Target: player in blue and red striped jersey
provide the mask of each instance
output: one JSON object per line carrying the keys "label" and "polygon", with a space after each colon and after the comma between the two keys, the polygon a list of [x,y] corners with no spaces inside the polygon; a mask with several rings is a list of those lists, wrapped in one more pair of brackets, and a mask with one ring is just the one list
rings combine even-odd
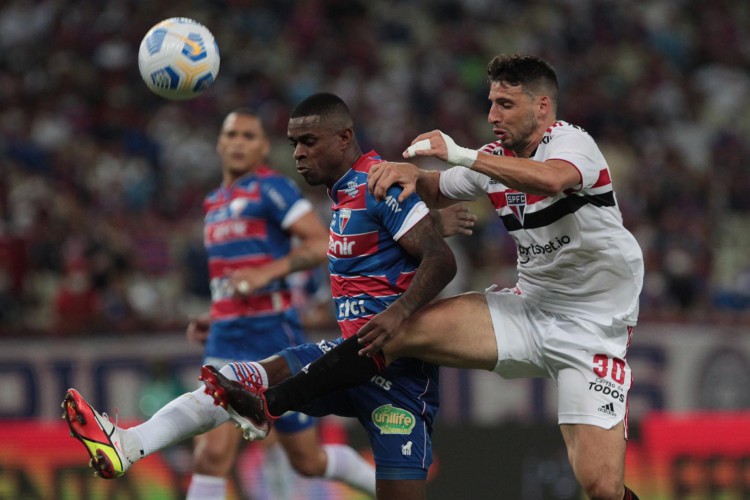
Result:
{"label": "player in blue and red striped jersey", "polygon": [[[383,202],[376,201],[366,190],[367,171],[380,160],[374,152],[363,155],[355,139],[351,115],[342,100],[330,94],[318,94],[301,103],[290,123],[290,138],[294,144],[298,171],[309,184],[329,186],[336,216],[331,224],[328,254],[332,271],[337,317],[348,340],[296,346],[260,362],[231,363],[222,370],[236,383],[269,385],[302,370],[303,366],[332,349],[335,344],[358,347],[355,331],[364,324],[379,332],[394,329],[436,296],[455,274],[455,260],[424,204],[415,196],[397,202],[400,188],[394,188]],[[437,367],[414,359],[402,359],[362,388],[327,398],[322,406],[306,408],[314,416],[333,413],[358,417],[370,434],[377,468],[377,494],[380,499],[424,498],[427,473],[431,460],[430,433],[438,405]],[[192,436],[209,431],[230,420],[232,409],[215,406],[203,387],[170,402],[145,423],[130,429],[120,428],[85,402],[78,392],[70,388],[63,403],[71,431],[85,445],[96,471],[104,478],[120,477],[135,462],[151,453]],[[475,218],[461,209],[450,210],[441,228],[444,234],[470,234]],[[247,290],[241,281],[253,279],[236,271],[228,273],[232,289]],[[242,425],[246,438],[265,437],[269,429]],[[338,455],[338,469],[353,468],[352,459]],[[210,382],[221,373],[206,372]],[[205,329],[196,327],[194,334],[200,336]],[[223,235],[234,229],[221,229]]]}
{"label": "player in blue and red striped jersey", "polygon": [[[239,109],[227,114],[216,144],[222,167],[222,185],[204,198],[204,242],[208,255],[212,304],[210,314],[191,321],[187,330],[188,339],[205,345],[205,362],[223,365],[232,361],[264,359],[282,349],[306,342],[285,276],[293,272],[317,267],[326,259],[327,231],[297,186],[287,177],[265,166],[269,143],[260,119],[248,109]],[[314,420],[301,413],[288,412],[276,427],[279,439],[295,470],[304,475],[338,479],[374,495],[375,487],[374,467],[350,447],[337,444],[320,445]],[[226,479],[236,459],[241,435],[226,418],[227,423],[196,437],[194,452],[194,471],[187,498],[204,500],[225,499]],[[193,427],[192,414],[199,411],[201,401],[195,401],[198,409],[191,408],[178,397],[144,424],[128,429],[129,434],[138,436],[137,448],[145,455],[164,446],[163,428],[185,433],[183,439],[199,433]],[[73,431],[86,445],[98,473],[105,478],[125,473],[129,462],[103,443],[91,444],[91,426],[81,425],[67,413]],[[69,391],[65,407],[77,406],[84,412],[88,405],[76,391]],[[205,397],[203,404],[213,410],[210,398]],[[110,461],[97,459],[98,453],[108,457]],[[268,453],[273,456],[277,454],[275,446]],[[89,422],[98,418],[91,412]],[[109,441],[117,441],[115,431]],[[195,402],[192,394],[186,401]]]}
{"label": "player in blue and red striped jersey", "polygon": [[[377,201],[367,189],[367,176],[370,169],[382,160],[374,151],[362,155],[354,134],[352,118],[344,102],[333,94],[312,95],[296,107],[289,121],[288,136],[293,146],[298,171],[310,185],[326,185],[332,202],[332,215],[328,253],[333,295],[342,336],[338,340],[289,348],[270,358],[257,363],[233,363],[218,371],[208,364],[201,373],[207,388],[245,430],[248,438],[264,438],[268,425],[255,426],[252,418],[241,417],[242,409],[227,406],[228,392],[248,387],[274,385],[301,371],[338,345],[347,349],[358,348],[356,333],[366,324],[372,330],[395,330],[418,310],[432,300],[453,277],[456,269],[452,253],[435,228],[426,206],[415,194],[398,201],[401,188],[394,187],[382,201]],[[411,358],[400,358],[366,384],[322,397],[304,408],[304,412],[313,415],[334,414],[357,417],[368,433],[376,464],[377,496],[382,499],[416,499],[425,497],[427,473],[432,460],[431,429],[439,405],[438,366]]]}

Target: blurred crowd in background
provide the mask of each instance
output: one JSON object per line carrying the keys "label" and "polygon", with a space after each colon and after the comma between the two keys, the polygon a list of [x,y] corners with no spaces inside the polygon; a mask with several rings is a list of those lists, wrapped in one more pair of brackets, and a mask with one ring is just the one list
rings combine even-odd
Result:
{"label": "blurred crowd in background", "polygon": [[[585,128],[597,141],[609,163],[626,225],[637,236],[646,256],[646,280],[641,302],[642,320],[744,322],[750,319],[750,80],[750,3],[743,0],[657,0],[630,2],[595,0],[271,0],[159,1],[9,0],[0,4],[0,336],[59,336],[183,329],[188,315],[208,310],[207,269],[202,244],[202,198],[221,181],[215,143],[221,120],[233,108],[250,105],[264,120],[274,143],[270,163],[298,180],[327,220],[328,202],[323,188],[310,189],[297,177],[285,133],[289,110],[310,93],[329,90],[343,97],[353,110],[362,146],[394,160],[419,132],[440,128],[463,146],[477,148],[493,140],[488,122],[486,63],[497,53],[532,53],[549,60],[558,71],[561,86],[559,118]],[[137,70],[137,51],[144,33],[159,20],[176,16],[195,18],[213,31],[223,56],[216,85],[199,99],[179,103],[159,99],[146,89]],[[515,248],[485,201],[469,205],[481,218],[475,235],[450,241],[460,260],[460,274],[450,291],[479,290],[493,283],[510,286],[515,280]]]}

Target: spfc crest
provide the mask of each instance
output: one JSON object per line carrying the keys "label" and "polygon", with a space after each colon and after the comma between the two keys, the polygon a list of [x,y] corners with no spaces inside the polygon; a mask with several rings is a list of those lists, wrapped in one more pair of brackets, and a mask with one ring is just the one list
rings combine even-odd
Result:
{"label": "spfc crest", "polygon": [[524,221],[524,217],[525,209],[527,202],[526,194],[524,193],[512,192],[514,193],[507,192],[505,193],[506,201],[507,205],[521,224],[523,227]]}
{"label": "spfc crest", "polygon": [[344,208],[339,210],[339,234],[342,234],[351,216],[352,210]]}

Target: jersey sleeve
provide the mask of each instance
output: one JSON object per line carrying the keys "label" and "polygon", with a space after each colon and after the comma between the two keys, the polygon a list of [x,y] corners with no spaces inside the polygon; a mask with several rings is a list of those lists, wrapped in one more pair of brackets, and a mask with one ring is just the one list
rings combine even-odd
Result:
{"label": "jersey sleeve", "polygon": [[451,199],[472,201],[485,192],[486,185],[489,181],[489,177],[485,175],[471,170],[462,166],[454,166],[440,173],[439,184],[440,193]]}
{"label": "jersey sleeve", "polygon": [[424,202],[415,194],[410,195],[406,200],[399,202],[398,197],[402,191],[401,186],[393,186],[386,192],[386,198],[382,201],[377,201],[368,191],[368,209],[375,219],[382,224],[396,242],[417,223],[424,217],[429,215],[429,210]]}
{"label": "jersey sleeve", "polygon": [[300,189],[293,181],[284,177],[276,177],[268,180],[262,186],[264,200],[268,209],[270,218],[281,227],[286,230],[298,220],[307,213],[312,210],[312,205],[308,200],[304,198]]}
{"label": "jersey sleeve", "polygon": [[599,159],[601,155],[593,139],[588,133],[577,127],[571,125],[558,129],[552,134],[547,149],[546,154],[542,161],[552,159],[568,161],[581,173],[582,183],[578,189],[585,189],[591,187],[598,179],[600,171],[603,167]]}

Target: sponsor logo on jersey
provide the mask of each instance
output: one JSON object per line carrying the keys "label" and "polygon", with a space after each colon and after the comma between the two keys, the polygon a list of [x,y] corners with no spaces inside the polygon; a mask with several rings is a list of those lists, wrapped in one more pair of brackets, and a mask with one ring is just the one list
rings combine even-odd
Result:
{"label": "sponsor logo on jersey", "polygon": [[346,237],[335,238],[332,234],[329,239],[328,253],[337,257],[344,256],[353,256],[353,248],[356,243],[356,240],[350,240]]}
{"label": "sponsor logo on jersey", "polygon": [[411,433],[416,423],[416,420],[412,413],[389,404],[378,407],[371,414],[372,421],[380,431],[380,434],[395,434],[406,435]]}
{"label": "sponsor logo on jersey", "polygon": [[341,320],[353,317],[356,317],[367,314],[365,306],[365,299],[348,299],[338,304],[338,309],[337,320]]}
{"label": "sponsor logo on jersey", "polygon": [[401,446],[401,452],[402,456],[411,456],[412,452],[412,445],[413,445],[412,441],[408,441],[407,443]]}
{"label": "sponsor logo on jersey", "polygon": [[394,213],[398,213],[402,211],[398,202],[397,199],[390,195],[389,196],[388,195],[384,201],[384,202]]}
{"label": "sponsor logo on jersey", "polygon": [[533,244],[526,246],[519,243],[518,248],[519,262],[523,264],[528,262],[531,256],[546,255],[557,251],[564,246],[571,242],[571,238],[565,235],[556,238],[543,245],[539,244]]}
{"label": "sponsor logo on jersey", "polygon": [[206,225],[204,237],[206,243],[213,244],[240,239],[251,238],[262,238],[267,235],[267,231],[265,221],[258,219],[230,219],[220,222]]}
{"label": "sponsor logo on jersey", "polygon": [[524,214],[527,203],[526,193],[507,192],[505,193],[506,201],[507,205],[521,224],[523,227],[524,219]]}
{"label": "sponsor logo on jersey", "polygon": [[614,410],[614,404],[610,402],[598,408],[598,411],[606,414],[612,416],[617,416]]}
{"label": "sponsor logo on jersey", "polygon": [[368,255],[374,253],[378,250],[378,234],[375,230],[374,232],[354,235],[341,235],[331,232],[329,238],[328,255],[336,258]]}
{"label": "sponsor logo on jersey", "polygon": [[351,217],[352,211],[351,209],[342,209],[338,212],[339,216],[338,220],[339,222],[339,233],[343,233],[345,228],[349,221]]}
{"label": "sponsor logo on jersey", "polygon": [[269,197],[273,203],[274,203],[278,210],[283,211],[287,209],[287,204],[283,196],[273,187],[269,187],[268,192]]}
{"label": "sponsor logo on jersey", "polygon": [[350,197],[355,197],[359,193],[358,184],[354,181],[348,181],[347,186],[344,191]]}

